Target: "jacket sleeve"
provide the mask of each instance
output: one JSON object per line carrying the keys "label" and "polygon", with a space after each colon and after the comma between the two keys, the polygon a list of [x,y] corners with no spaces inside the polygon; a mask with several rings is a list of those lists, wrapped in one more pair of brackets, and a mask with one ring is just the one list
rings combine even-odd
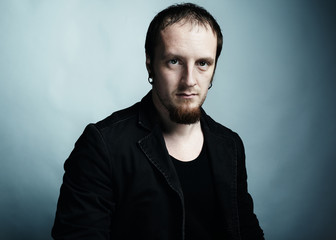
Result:
{"label": "jacket sleeve", "polygon": [[65,171],[58,201],[56,215],[54,225],[52,231],[52,237],[55,239],[79,239],[83,240],[88,239],[103,240],[110,239],[110,230],[111,218],[115,208],[115,203],[113,199],[113,193],[111,177],[111,167],[109,161],[109,154],[100,132],[92,124],[87,126],[83,133],[76,143],[74,149],[64,164]]}
{"label": "jacket sleeve", "polygon": [[260,240],[264,239],[264,235],[262,229],[260,228],[258,220],[253,210],[253,201],[251,196],[248,192],[247,185],[247,177],[245,161],[245,153],[243,143],[239,136],[237,134],[237,142],[236,140],[237,148],[237,158],[238,156],[237,175],[238,207],[239,220],[240,226],[240,231],[242,240]]}

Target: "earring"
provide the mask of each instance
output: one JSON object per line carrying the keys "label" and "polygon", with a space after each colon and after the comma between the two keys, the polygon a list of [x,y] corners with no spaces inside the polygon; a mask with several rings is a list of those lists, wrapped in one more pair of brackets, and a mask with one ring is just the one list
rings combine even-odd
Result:
{"label": "earring", "polygon": [[212,82],[211,82],[208,88],[208,91],[212,86]]}
{"label": "earring", "polygon": [[148,77],[148,81],[152,86],[153,82],[153,79],[150,77]]}

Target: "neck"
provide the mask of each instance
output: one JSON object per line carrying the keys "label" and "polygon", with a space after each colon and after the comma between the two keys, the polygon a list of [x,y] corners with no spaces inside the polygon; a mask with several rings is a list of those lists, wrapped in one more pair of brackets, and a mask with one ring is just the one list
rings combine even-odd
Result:
{"label": "neck", "polygon": [[161,118],[162,128],[163,132],[165,136],[173,136],[183,138],[187,138],[193,136],[194,133],[200,131],[201,131],[201,125],[199,121],[195,123],[191,124],[181,124],[173,122],[170,120],[169,115],[167,119],[166,117]]}

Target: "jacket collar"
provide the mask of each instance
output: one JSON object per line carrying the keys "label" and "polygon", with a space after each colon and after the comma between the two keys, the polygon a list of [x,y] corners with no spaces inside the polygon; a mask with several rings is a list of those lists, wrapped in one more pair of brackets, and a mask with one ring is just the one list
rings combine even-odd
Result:
{"label": "jacket collar", "polygon": [[159,116],[158,112],[155,107],[152,98],[152,91],[149,91],[143,98],[140,103],[138,121],[139,125],[150,131],[157,125],[159,124]]}

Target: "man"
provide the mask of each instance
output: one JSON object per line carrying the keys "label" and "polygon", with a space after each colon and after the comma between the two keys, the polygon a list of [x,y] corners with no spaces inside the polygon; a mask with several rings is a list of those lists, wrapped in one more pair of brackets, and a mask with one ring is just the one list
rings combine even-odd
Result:
{"label": "man", "polygon": [[201,107],[211,86],[216,64],[222,48],[222,36],[220,28],[214,18],[204,8],[191,4],[173,5],[159,13],[150,24],[146,39],[146,64],[152,89],[140,102],[127,109],[116,112],[104,120],[87,126],[65,164],[65,173],[58,203],[55,222],[52,233],[54,239],[162,239],[173,240],[184,239],[188,240],[227,239],[263,239],[263,233],[253,212],[253,202],[247,191],[245,160],[243,145],[237,134],[217,123],[207,116]]}

